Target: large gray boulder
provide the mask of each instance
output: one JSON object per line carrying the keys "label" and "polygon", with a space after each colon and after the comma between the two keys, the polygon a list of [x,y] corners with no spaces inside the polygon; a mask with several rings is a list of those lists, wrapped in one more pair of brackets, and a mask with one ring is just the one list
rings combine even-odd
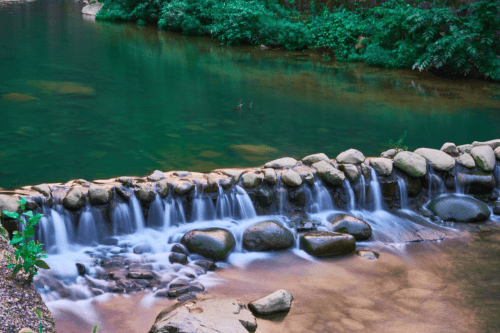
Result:
{"label": "large gray boulder", "polygon": [[324,231],[315,231],[304,234],[300,238],[300,247],[309,254],[316,256],[330,256],[347,254],[355,251],[356,246],[355,239],[352,235],[340,233]]}
{"label": "large gray boulder", "polygon": [[188,193],[194,189],[195,185],[193,182],[189,181],[179,181],[181,182],[177,183],[174,189],[175,193],[179,194],[180,195],[184,195]]}
{"label": "large gray boulder", "polygon": [[446,142],[448,143],[444,143],[440,150],[451,156],[455,157],[459,156],[459,152],[456,145],[454,143]]}
{"label": "large gray boulder", "polygon": [[483,146],[477,146],[471,149],[471,155],[474,159],[475,162],[478,167],[485,171],[493,171],[495,166],[495,154],[493,150],[490,146],[485,145]]}
{"label": "large gray boulder", "polygon": [[316,154],[308,155],[302,159],[302,162],[307,165],[311,165],[320,161],[330,162],[329,161],[330,159],[329,158],[326,154],[322,153],[318,153]]}
{"label": "large gray boulder", "polygon": [[289,157],[285,157],[283,158],[277,159],[266,163],[264,166],[266,168],[280,169],[287,168],[291,168],[297,165],[297,160],[293,158]]}
{"label": "large gray boulder", "polygon": [[51,197],[51,192],[50,187],[46,184],[41,184],[39,185],[33,186],[32,189],[42,194],[48,199]]}
{"label": "large gray boulder", "polygon": [[463,153],[459,158],[459,163],[465,167],[470,169],[475,168],[476,165],[474,160],[472,156],[471,155],[467,153]]}
{"label": "large gray boulder", "polygon": [[20,208],[19,200],[17,197],[4,195],[0,195],[0,213],[3,211],[17,212]]}
{"label": "large gray boulder", "polygon": [[73,210],[77,210],[85,206],[87,200],[84,194],[81,190],[80,188],[76,187],[69,191],[63,200],[63,206],[69,209]]}
{"label": "large gray boulder", "polygon": [[98,205],[103,205],[109,203],[111,200],[113,193],[111,189],[107,189],[104,187],[98,185],[92,184],[89,189],[89,199],[91,203],[91,204]]}
{"label": "large gray boulder", "polygon": [[339,163],[352,164],[358,164],[364,162],[365,158],[365,157],[362,152],[359,151],[355,149],[350,149],[341,153],[336,157],[336,161]]}
{"label": "large gray boulder", "polygon": [[282,182],[286,185],[290,187],[297,187],[301,185],[302,183],[302,179],[300,175],[296,172],[290,169],[282,173],[281,178]]}
{"label": "large gray boulder", "polygon": [[411,152],[405,151],[400,151],[394,158],[394,166],[403,171],[407,174],[413,177],[420,177],[424,176],[427,172],[427,167],[425,158],[417,154]]}
{"label": "large gray boulder", "polygon": [[459,153],[465,153],[470,154],[471,150],[474,147],[470,144],[463,144],[465,145],[461,145],[457,146],[457,151],[458,149]]}
{"label": "large gray boulder", "polygon": [[254,313],[260,315],[268,315],[283,312],[289,311],[293,300],[293,296],[287,290],[281,289],[270,294],[264,297],[257,300],[253,301],[248,304],[248,308]]}
{"label": "large gray boulder", "polygon": [[234,299],[204,299],[202,300],[194,300],[179,304],[174,310],[161,312],[157,317],[154,324],[148,333],[241,333],[254,332],[257,327],[256,319],[243,303]]}
{"label": "large gray boulder", "polygon": [[196,253],[211,259],[218,261],[225,260],[235,247],[236,241],[232,233],[226,229],[218,228],[208,228],[206,229],[195,229],[190,231],[183,236],[181,240],[181,243],[186,246],[191,253]]}
{"label": "large gray boulder", "polygon": [[262,175],[253,173],[245,173],[242,177],[242,182],[244,187],[247,188],[253,188],[261,184],[262,182]]}
{"label": "large gray boulder", "polygon": [[387,158],[379,157],[381,158],[371,158],[369,161],[370,166],[374,168],[378,175],[383,176],[387,176],[391,175],[393,168],[393,162],[391,159]]}
{"label": "large gray boulder", "polygon": [[315,163],[311,166],[316,169],[317,173],[320,177],[322,179],[326,182],[331,185],[341,185],[345,178],[344,173],[339,170],[335,168],[330,164],[324,161],[319,162]]}
{"label": "large gray boulder", "polygon": [[269,251],[286,249],[292,247],[294,243],[294,237],[292,232],[284,227],[273,221],[265,221],[254,224],[246,229],[243,235],[243,246],[246,250],[253,251]]}
{"label": "large gray boulder", "polygon": [[453,157],[444,152],[440,150],[433,149],[427,148],[419,148],[413,152],[425,158],[431,165],[433,169],[441,171],[448,171],[452,169],[455,165],[455,161]]}
{"label": "large gray boulder", "polygon": [[136,196],[140,201],[147,202],[152,202],[154,201],[156,196],[155,192],[153,188],[150,184],[141,184],[134,191]]}
{"label": "large gray boulder", "polygon": [[339,166],[339,170],[341,170],[345,175],[347,179],[351,182],[356,182],[358,179],[360,175],[360,173],[358,169],[355,165],[351,164],[340,164]]}
{"label": "large gray boulder", "polygon": [[360,219],[350,215],[342,214],[329,216],[327,219],[332,225],[328,228],[332,230],[331,231],[350,234],[350,235],[354,236],[357,241],[365,240],[369,238],[372,233],[372,229],[370,225],[366,222]]}
{"label": "large gray boulder", "polygon": [[436,215],[445,221],[466,222],[479,222],[487,220],[490,216],[490,211],[487,205],[480,201],[468,196],[446,195],[447,196],[442,196],[435,199],[428,204],[428,208]]}
{"label": "large gray boulder", "polygon": [[277,175],[275,170],[271,168],[265,168],[264,171],[264,181],[269,184],[272,185],[276,184],[277,180]]}
{"label": "large gray boulder", "polygon": [[168,194],[172,185],[166,180],[162,180],[158,182],[157,182],[156,186],[158,194],[163,198],[167,197]]}

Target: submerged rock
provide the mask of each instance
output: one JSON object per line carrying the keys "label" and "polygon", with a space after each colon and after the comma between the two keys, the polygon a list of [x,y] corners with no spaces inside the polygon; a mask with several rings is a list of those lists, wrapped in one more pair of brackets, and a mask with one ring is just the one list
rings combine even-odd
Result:
{"label": "submerged rock", "polygon": [[356,251],[356,254],[360,257],[367,260],[374,261],[378,259],[379,255],[378,253],[370,251],[364,250],[359,250],[361,251]]}
{"label": "submerged rock", "polygon": [[274,199],[274,196],[273,191],[267,189],[261,188],[256,193],[256,198],[258,203],[263,206],[267,206],[271,205]]}
{"label": "submerged rock", "polygon": [[351,235],[355,237],[355,239],[359,241],[368,239],[372,233],[372,229],[370,225],[366,222],[360,219],[353,216],[344,214],[334,215],[327,218],[331,224],[331,230],[335,232],[346,233]]}
{"label": "submerged rock", "polygon": [[444,152],[440,150],[433,149],[427,148],[419,148],[413,152],[425,158],[431,165],[433,169],[441,171],[448,171],[452,169],[455,165],[455,161],[453,157]]}
{"label": "submerged rock", "polygon": [[253,301],[248,304],[248,308],[255,314],[260,315],[268,315],[283,312],[289,311],[292,305],[293,297],[287,290],[281,289],[270,294],[264,297],[257,300]]}
{"label": "submerged rock", "polygon": [[324,161],[319,162],[315,163],[311,166],[316,169],[319,176],[326,182],[331,185],[341,185],[345,178],[344,173],[339,170],[335,168],[330,164]]}
{"label": "submerged rock", "polygon": [[232,233],[226,229],[218,228],[209,228],[205,229],[195,229],[190,231],[183,236],[181,240],[181,243],[186,246],[191,253],[196,253],[216,261],[225,260],[235,247],[236,241]]}
{"label": "submerged rock", "polygon": [[294,237],[292,232],[284,227],[273,221],[265,221],[254,224],[246,229],[243,235],[243,246],[246,250],[253,251],[269,251],[286,249],[293,246],[294,242]]}
{"label": "submerged rock", "polygon": [[355,239],[352,235],[325,231],[315,231],[304,234],[300,238],[300,247],[309,254],[316,256],[330,256],[347,254],[355,251],[356,246]]}
{"label": "submerged rock", "polygon": [[436,215],[444,221],[467,222],[477,222],[486,221],[490,216],[490,212],[488,206],[480,201],[468,196],[447,195],[435,199],[428,204],[428,208]]}
{"label": "submerged rock", "polygon": [[171,333],[175,332],[180,333],[244,333],[256,331],[257,325],[256,319],[243,303],[234,299],[205,299],[188,301],[180,305],[172,311],[163,311],[157,317],[154,324],[148,333]]}
{"label": "submerged rock", "polygon": [[419,155],[411,152],[405,151],[400,151],[394,158],[394,166],[403,171],[407,174],[413,177],[421,177],[425,175],[427,171],[426,159]]}
{"label": "submerged rock", "polygon": [[287,168],[291,168],[297,165],[297,160],[293,158],[289,157],[285,157],[283,158],[277,159],[266,163],[264,166],[266,168],[280,169]]}
{"label": "submerged rock", "polygon": [[7,94],[2,95],[2,98],[7,101],[24,102],[36,101],[39,99],[28,95],[17,93],[9,93]]}
{"label": "submerged rock", "polygon": [[489,146],[478,146],[471,149],[471,154],[475,161],[476,165],[484,171],[493,171],[495,166],[495,162],[496,158],[493,149]]}
{"label": "submerged rock", "polygon": [[339,163],[350,164],[358,164],[364,162],[365,158],[365,157],[361,151],[354,149],[350,149],[341,153],[336,157],[336,161]]}

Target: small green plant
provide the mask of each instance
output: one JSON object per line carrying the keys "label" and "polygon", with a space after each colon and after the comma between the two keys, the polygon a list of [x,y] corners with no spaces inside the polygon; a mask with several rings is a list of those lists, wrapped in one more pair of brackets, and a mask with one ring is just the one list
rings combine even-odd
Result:
{"label": "small green plant", "polygon": [[403,150],[405,151],[409,148],[405,145],[404,146],[404,141],[406,137],[407,133],[407,131],[406,129],[403,133],[395,143],[392,139],[390,141],[389,139],[389,144],[390,148],[397,150],[395,151],[399,151]]}
{"label": "small green plant", "polygon": [[[39,214],[33,215],[33,211],[26,211],[21,214],[28,217],[28,221],[24,229],[24,232],[14,231],[12,241],[11,239],[10,244],[16,246],[14,259],[12,255],[6,254],[5,256],[10,263],[6,267],[13,269],[12,274],[14,277],[23,267],[28,276],[28,280],[31,282],[38,271],[38,269],[50,269],[47,263],[40,258],[47,258],[44,251],[42,251],[43,244],[39,243],[38,241],[30,240],[35,235],[34,226],[38,224],[43,214]],[[4,217],[14,218],[19,220],[21,224],[26,224],[23,218],[17,212],[3,211],[2,214],[2,224],[4,224]],[[26,200],[24,197],[19,200],[22,212],[26,210]],[[2,228],[1,232],[6,239],[8,239],[8,235],[6,235],[5,229]]]}

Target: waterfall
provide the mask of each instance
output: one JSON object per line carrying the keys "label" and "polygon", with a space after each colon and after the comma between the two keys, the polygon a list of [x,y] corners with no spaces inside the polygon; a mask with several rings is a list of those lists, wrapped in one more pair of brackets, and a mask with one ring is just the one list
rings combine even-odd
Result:
{"label": "waterfall", "polygon": [[444,192],[445,191],[444,187],[444,183],[440,177],[434,173],[432,166],[429,163],[428,166],[429,183],[428,194],[430,200],[432,197],[432,193],[433,183],[435,183],[435,192],[436,190],[438,195]]}
{"label": "waterfall", "polygon": [[398,184],[400,199],[400,208],[403,209],[407,209],[408,207],[408,197],[405,180],[403,178],[399,177],[398,178]]}
{"label": "waterfall", "polygon": [[126,234],[130,234],[134,232],[134,223],[130,209],[129,205],[125,203],[121,203],[113,209],[112,218],[113,231],[113,235]]}
{"label": "waterfall", "polygon": [[99,235],[97,228],[96,218],[94,218],[94,214],[92,213],[90,205],[87,205],[84,211],[81,215],[78,223],[77,236],[77,241],[81,244],[86,245],[90,245],[94,242],[97,242]]}
{"label": "waterfall", "polygon": [[149,227],[154,227],[158,228],[163,226],[164,225],[164,221],[165,211],[164,203],[159,194],[156,194],[155,200],[154,200],[149,209],[147,225]]}
{"label": "waterfall", "polygon": [[68,215],[67,219],[54,209],[46,208],[44,206],[43,210],[44,214],[39,223],[39,235],[40,243],[44,244],[46,252],[64,253],[69,249],[70,240],[73,236],[71,221]]}
{"label": "waterfall", "polygon": [[360,185],[359,204],[359,208],[364,208],[366,204],[366,183],[365,178],[362,172],[360,172]]}
{"label": "waterfall", "polygon": [[323,185],[320,179],[316,178],[313,185],[312,190],[306,185],[304,185],[304,189],[306,197],[306,205],[305,210],[309,213],[318,213],[322,211],[333,210],[334,208],[333,202],[331,197],[327,189]]}
{"label": "waterfall", "polygon": [[370,191],[370,196],[372,197],[374,204],[374,210],[377,211],[382,210],[382,197],[380,185],[378,181],[376,173],[374,169],[375,168],[371,168],[371,172]]}
{"label": "waterfall", "polygon": [[284,215],[284,204],[285,206],[287,192],[283,185],[283,184],[281,180],[281,174],[277,173],[277,191],[276,189],[277,197],[278,211],[278,215]]}
{"label": "waterfall", "polygon": [[349,197],[348,210],[354,210],[355,208],[356,203],[355,202],[355,196],[352,188],[350,184],[349,180],[345,179],[343,182],[343,188],[346,193],[348,196]]}
{"label": "waterfall", "polygon": [[140,204],[138,200],[134,195],[130,199],[130,204],[132,212],[132,214],[134,218],[135,227],[135,231],[140,231],[144,230],[145,226],[144,216],[141,205]]}
{"label": "waterfall", "polygon": [[216,215],[218,219],[224,219],[232,217],[233,212],[232,214],[231,196],[224,192],[223,187],[219,185],[218,200],[217,198],[216,209]]}
{"label": "waterfall", "polygon": [[465,194],[466,191],[464,186],[461,185],[458,178],[458,172],[457,174],[454,178],[455,184],[455,193],[458,194]]}
{"label": "waterfall", "polygon": [[494,169],[494,176],[496,179],[496,189],[499,194],[500,194],[500,166],[496,165]]}
{"label": "waterfall", "polygon": [[176,198],[170,193],[164,201],[165,207],[163,226],[165,230],[172,226],[178,225],[186,222],[186,220],[183,206],[180,198]]}
{"label": "waterfall", "polygon": [[233,194],[233,213],[238,214],[240,218],[244,220],[256,217],[255,209],[251,200],[245,190],[236,184]]}
{"label": "waterfall", "polygon": [[211,199],[205,194],[199,193],[198,188],[198,184],[195,188],[195,193],[193,198],[191,214],[191,221],[206,221],[215,219],[215,208]]}

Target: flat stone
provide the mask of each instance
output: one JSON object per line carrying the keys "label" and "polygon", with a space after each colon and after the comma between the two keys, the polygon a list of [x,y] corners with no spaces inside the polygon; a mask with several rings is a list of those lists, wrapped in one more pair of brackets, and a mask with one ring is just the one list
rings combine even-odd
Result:
{"label": "flat stone", "polygon": [[191,172],[187,171],[176,171],[172,173],[174,174],[173,175],[178,177],[181,178],[187,177],[191,176]]}
{"label": "flat stone", "polygon": [[224,169],[220,170],[222,173],[233,178],[234,182],[238,182],[242,173],[246,171],[247,170],[241,169]]}
{"label": "flat stone", "polygon": [[459,152],[456,145],[454,143],[446,142],[448,143],[444,143],[440,150],[451,156],[455,157],[459,156]]}
{"label": "flat stone", "polygon": [[413,152],[425,158],[431,165],[434,170],[444,171],[448,171],[452,169],[455,165],[455,161],[453,157],[444,152],[440,150],[433,149],[427,148],[419,148]]}
{"label": "flat stone", "polygon": [[300,238],[300,247],[309,254],[316,256],[328,256],[348,254],[355,251],[356,246],[355,239],[352,235],[325,231],[315,231],[304,234]]}
{"label": "flat stone", "polygon": [[271,168],[265,168],[264,171],[264,181],[269,184],[272,185],[276,184],[277,180],[277,176],[275,170]]}
{"label": "flat stone", "polygon": [[369,161],[370,166],[374,168],[378,175],[383,176],[388,176],[392,174],[393,166],[393,162],[391,159],[387,158],[379,157],[381,158],[371,158]]}
{"label": "flat stone", "polygon": [[261,184],[262,182],[262,176],[261,174],[249,173],[244,173],[242,177],[243,186],[246,188],[253,188]]}
{"label": "flat stone", "polygon": [[127,275],[128,278],[135,279],[146,279],[150,280],[154,279],[154,276],[152,272],[144,271],[129,271]]}
{"label": "flat stone", "polygon": [[283,158],[277,159],[266,163],[264,166],[266,168],[280,169],[287,168],[291,168],[297,165],[297,160],[293,158],[289,157],[285,157]]}
{"label": "flat stone", "polygon": [[397,154],[397,150],[395,149],[390,149],[381,153],[381,157],[392,159]]}
{"label": "flat stone", "polygon": [[319,162],[315,163],[311,166],[316,169],[319,176],[326,182],[331,185],[341,185],[346,177],[345,177],[344,173],[339,170],[335,168],[330,164],[324,161]]}
{"label": "flat stone", "polygon": [[205,299],[201,300],[191,300],[182,304],[173,310],[161,312],[157,317],[154,324],[148,333],[166,333],[170,332],[187,333],[243,333],[252,332],[257,329],[257,323],[255,318],[245,305],[239,301],[234,299]]}
{"label": "flat stone", "polygon": [[117,181],[124,185],[124,186],[129,187],[133,187],[135,184],[135,180],[133,178],[129,177],[120,177],[116,179],[118,180]]}
{"label": "flat stone", "polygon": [[184,195],[188,193],[194,189],[195,185],[190,181],[179,181],[181,182],[177,183],[174,189],[175,193],[179,194],[180,195]]}
{"label": "flat stone", "polygon": [[482,146],[478,146],[474,147],[471,151],[471,155],[475,162],[478,167],[485,171],[493,171],[495,166],[495,160],[496,162],[495,154],[492,148],[487,145]]}
{"label": "flat stone", "polygon": [[34,190],[40,193],[46,197],[48,200],[51,196],[51,192],[50,187],[46,184],[42,184],[31,187],[33,188],[31,189]]}
{"label": "flat stone", "polygon": [[316,154],[308,155],[302,159],[302,162],[307,165],[311,165],[318,162],[322,161],[329,162],[330,160],[330,159],[326,154],[322,153],[318,153]]}
{"label": "flat stone", "polygon": [[248,304],[248,308],[254,313],[258,315],[268,315],[277,313],[282,312],[289,311],[292,305],[293,297],[287,290],[281,289],[270,294],[264,297],[257,300],[253,301]]}
{"label": "flat stone", "polygon": [[285,185],[292,187],[297,187],[301,185],[302,183],[302,179],[300,175],[296,172],[290,169],[282,173],[281,178],[281,179]]}
{"label": "flat stone", "polygon": [[163,179],[165,179],[165,176],[163,172],[159,170],[155,170],[152,174],[147,177],[148,181],[155,182],[157,182]]}
{"label": "flat stone", "polygon": [[490,211],[487,205],[478,200],[468,196],[447,195],[436,198],[428,204],[428,208],[436,215],[444,221],[467,222],[477,222],[486,221],[490,216]]}
{"label": "flat stone", "polygon": [[355,149],[350,149],[341,153],[336,157],[336,161],[339,163],[350,164],[358,164],[364,162],[365,158],[365,157],[362,152],[359,151]]}
{"label": "flat stone", "polygon": [[420,177],[424,176],[427,172],[427,167],[425,158],[417,154],[410,152],[404,151],[400,151],[394,158],[394,166],[403,171],[407,174],[413,177]]}
{"label": "flat stone", "polygon": [[471,155],[467,153],[462,153],[464,154],[460,155],[459,159],[458,159],[460,164],[467,168],[475,168],[476,165],[474,160],[472,156]]}

